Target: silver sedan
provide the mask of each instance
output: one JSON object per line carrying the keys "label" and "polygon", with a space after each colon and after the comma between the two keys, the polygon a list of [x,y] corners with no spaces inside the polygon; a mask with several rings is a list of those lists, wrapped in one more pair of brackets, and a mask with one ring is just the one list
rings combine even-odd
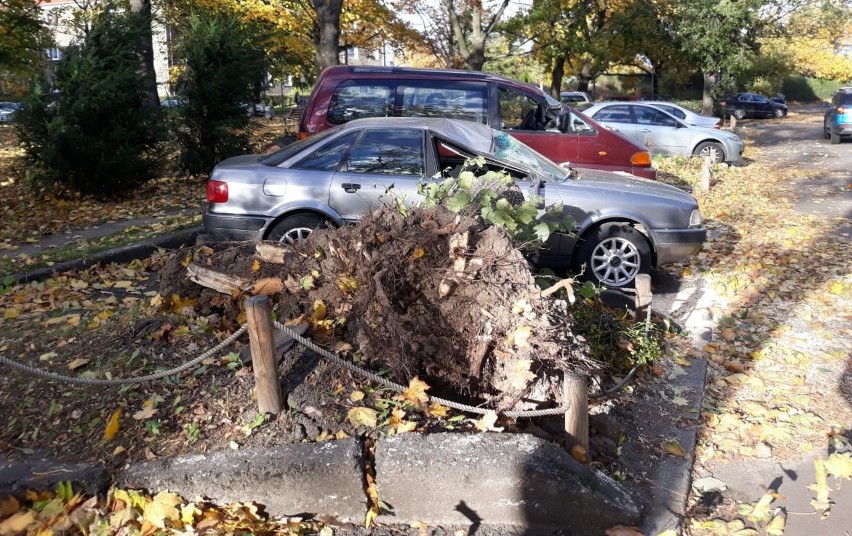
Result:
{"label": "silver sedan", "polygon": [[228,240],[262,239],[289,242],[305,238],[313,229],[325,225],[339,226],[357,221],[363,213],[400,200],[415,204],[422,199],[417,185],[442,180],[463,170],[471,157],[483,156],[485,164],[479,170],[504,170],[514,178],[525,196],[543,196],[545,206],[561,203],[576,224],[571,234],[553,234],[533,260],[542,265],[569,268],[609,287],[632,286],[637,274],[648,272],[651,267],[686,259],[701,248],[706,236],[697,203],[689,193],[661,183],[629,175],[590,170],[580,173],[553,163],[508,134],[477,123],[438,118],[377,118],[352,121],[292,144],[271,155],[244,155],[223,161],[212,171],[207,190],[209,204],[204,214],[205,229],[211,239]]}
{"label": "silver sedan", "polygon": [[650,150],[652,154],[669,154],[689,156],[714,156],[717,162],[738,162],[741,158],[744,146],[739,136],[731,132],[691,125],[677,118],[653,105],[644,103],[603,102],[594,104],[583,112],[611,129],[619,132]]}

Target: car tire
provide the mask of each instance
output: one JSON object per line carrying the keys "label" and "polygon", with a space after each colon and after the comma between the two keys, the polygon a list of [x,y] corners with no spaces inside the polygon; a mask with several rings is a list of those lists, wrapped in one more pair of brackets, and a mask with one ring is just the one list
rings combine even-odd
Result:
{"label": "car tire", "polygon": [[786,115],[787,114],[783,110],[779,108],[774,111],[774,117],[779,119],[785,117]]}
{"label": "car tire", "polygon": [[645,236],[632,227],[624,223],[607,223],[592,228],[583,237],[575,258],[574,269],[578,274],[582,271],[584,279],[611,288],[634,288],[636,275],[650,272],[651,259],[650,246]]}
{"label": "car tire", "polygon": [[328,227],[326,221],[314,214],[297,214],[284,218],[273,225],[267,234],[266,240],[289,244],[306,239],[315,229]]}
{"label": "car tire", "polygon": [[830,132],[829,128],[827,124],[824,124],[823,135],[823,139],[830,139]]}
{"label": "car tire", "polygon": [[737,108],[733,111],[733,115],[737,120],[741,120],[745,118],[746,114],[745,110],[741,108]]}
{"label": "car tire", "polygon": [[841,140],[841,138],[839,134],[830,133],[830,142],[833,146],[834,145],[840,144]]}
{"label": "car tire", "polygon": [[693,155],[696,156],[703,157],[711,155],[715,148],[715,163],[721,163],[726,160],[726,156],[723,145],[717,142],[702,142],[696,146]]}

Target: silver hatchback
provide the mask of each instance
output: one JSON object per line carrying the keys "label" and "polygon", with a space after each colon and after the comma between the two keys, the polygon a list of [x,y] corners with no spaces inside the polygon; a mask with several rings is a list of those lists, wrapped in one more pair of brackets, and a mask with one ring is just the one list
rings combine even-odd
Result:
{"label": "silver hatchback", "polygon": [[422,199],[417,186],[423,182],[438,181],[461,170],[469,158],[481,156],[486,160],[483,169],[504,170],[516,180],[525,196],[540,195],[548,206],[560,203],[576,223],[573,234],[553,234],[535,260],[541,265],[585,270],[586,277],[614,288],[632,285],[637,274],[649,271],[651,267],[686,259],[701,248],[706,236],[697,204],[692,195],[668,185],[630,175],[590,170],[580,173],[553,163],[508,134],[477,123],[439,118],[377,118],[352,121],[292,144],[271,155],[245,155],[222,161],[213,171],[207,186],[208,206],[203,216],[207,234],[214,240],[250,240],[261,239],[290,242],[307,237],[313,229],[323,225],[340,226],[358,221],[362,213],[378,208],[382,203],[405,201],[413,204]]}
{"label": "silver hatchback", "polygon": [[616,102],[595,103],[583,112],[613,130],[621,133],[649,150],[653,154],[668,154],[688,156],[706,156],[715,155],[715,161],[731,163],[740,161],[744,147],[742,140],[737,134],[713,128],[692,125],[651,104]]}

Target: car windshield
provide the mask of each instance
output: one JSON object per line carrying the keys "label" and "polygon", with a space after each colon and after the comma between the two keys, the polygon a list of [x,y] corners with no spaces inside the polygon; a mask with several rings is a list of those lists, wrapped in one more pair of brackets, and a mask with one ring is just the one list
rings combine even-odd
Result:
{"label": "car windshield", "polygon": [[558,182],[563,182],[569,176],[570,170],[562,167],[549,160],[507,133],[499,131],[494,131],[493,137],[494,145],[494,154],[502,159],[514,162],[518,162],[543,174],[548,178]]}
{"label": "car windshield", "polygon": [[338,132],[338,129],[330,129],[301,140],[292,143],[275,152],[257,159],[259,163],[265,165],[273,167],[279,166],[283,162],[287,160],[294,155],[335,133]]}

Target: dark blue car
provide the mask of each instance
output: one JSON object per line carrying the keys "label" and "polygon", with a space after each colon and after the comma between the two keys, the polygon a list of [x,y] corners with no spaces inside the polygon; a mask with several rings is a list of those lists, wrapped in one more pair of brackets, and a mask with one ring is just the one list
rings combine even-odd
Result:
{"label": "dark blue car", "polygon": [[777,101],[758,94],[750,93],[740,93],[735,96],[729,97],[724,101],[724,114],[727,116],[733,116],[737,119],[742,119],[747,117],[768,118],[781,118],[786,116],[788,110],[786,104]]}
{"label": "dark blue car", "polygon": [[824,128],[823,135],[825,139],[830,139],[832,144],[839,144],[842,136],[852,136],[852,87],[841,87],[834,95],[830,105],[824,115]]}

